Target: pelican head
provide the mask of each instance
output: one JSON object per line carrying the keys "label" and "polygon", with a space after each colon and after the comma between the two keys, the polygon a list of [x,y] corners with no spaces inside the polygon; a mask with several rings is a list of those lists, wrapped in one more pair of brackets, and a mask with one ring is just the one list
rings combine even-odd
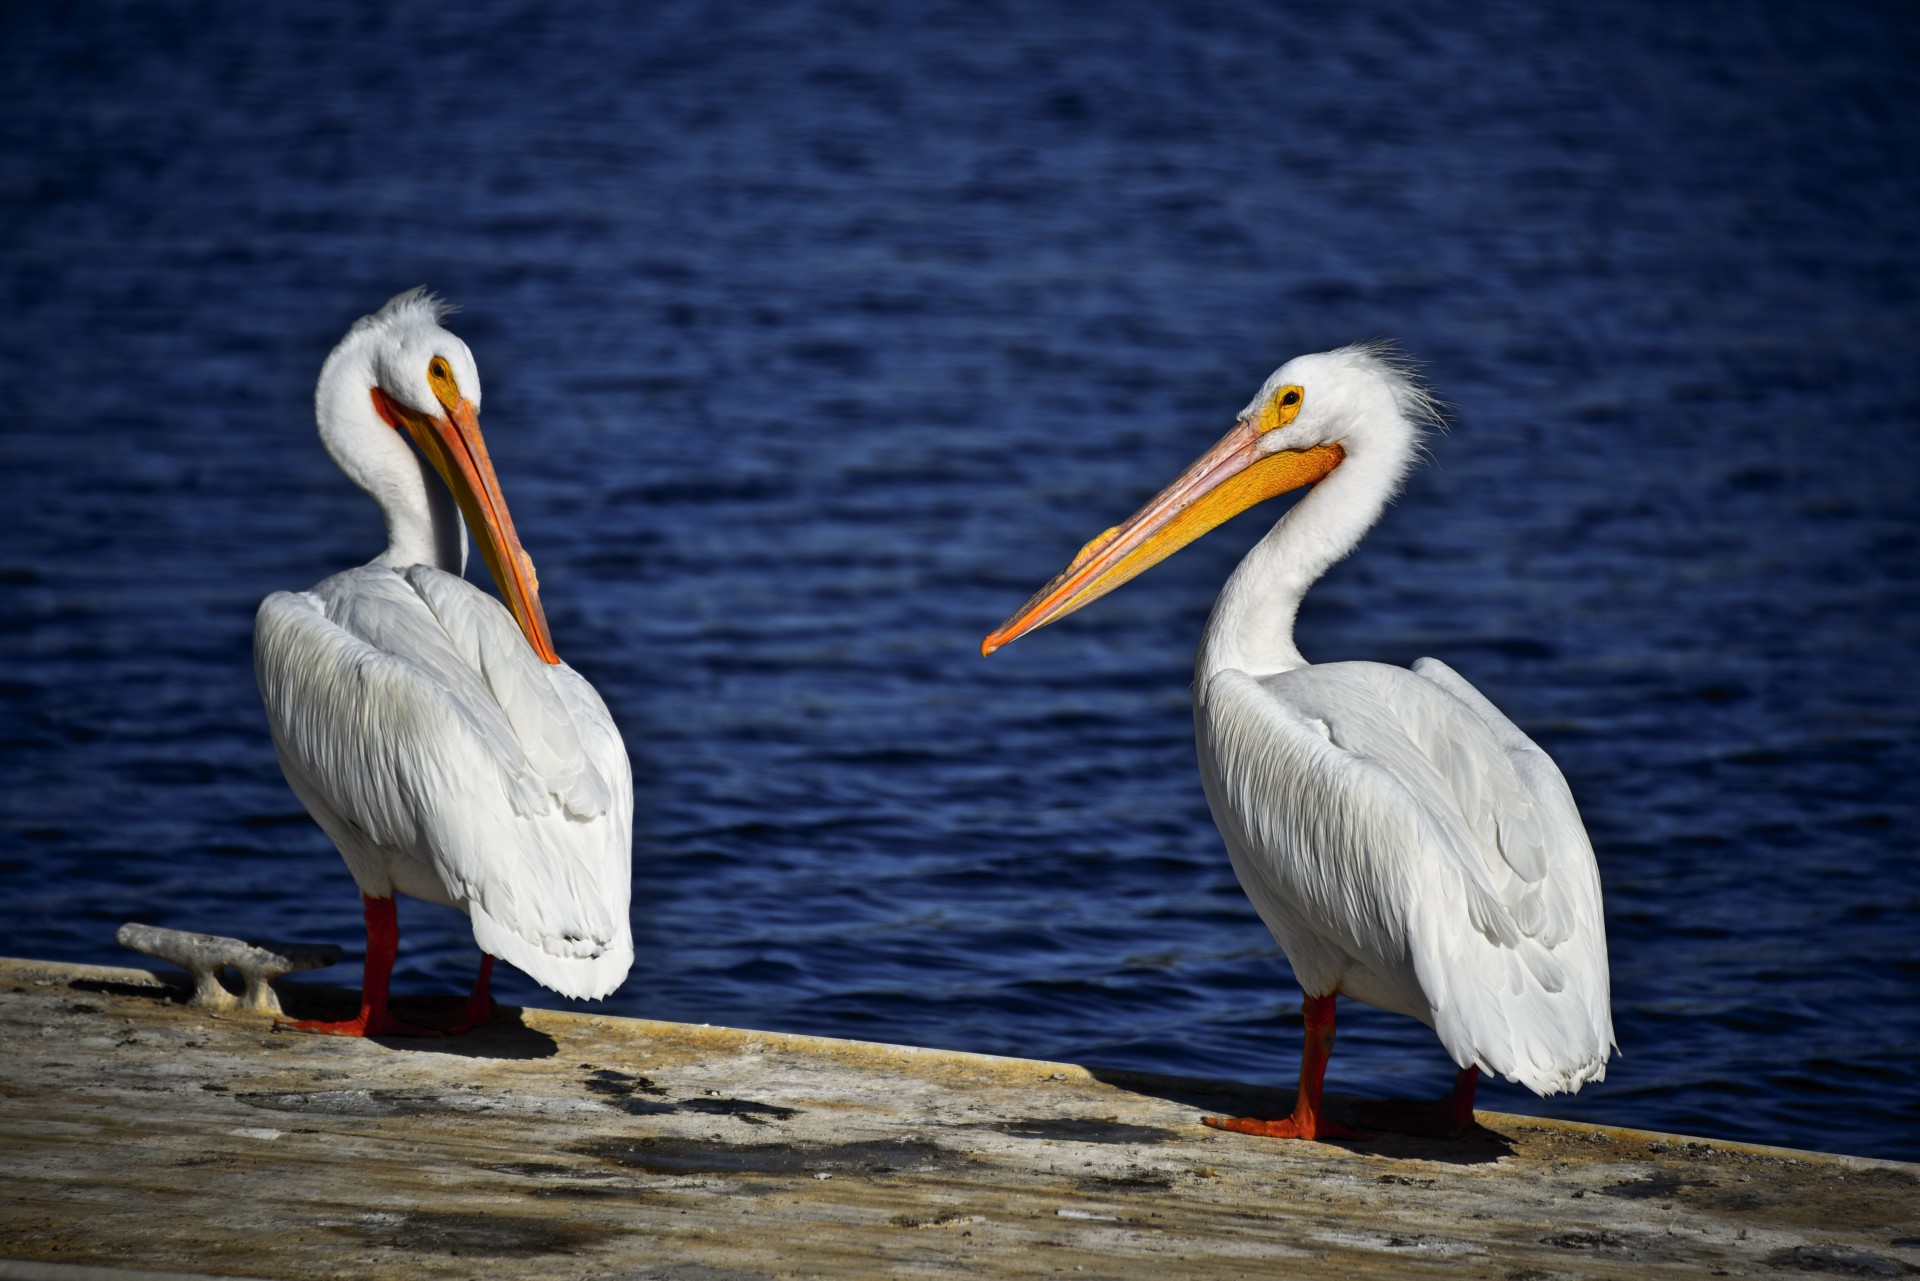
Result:
{"label": "pelican head", "polygon": [[372,339],[370,351],[373,384],[387,400],[418,415],[431,417],[452,410],[448,402],[467,401],[476,414],[482,401],[478,367],[466,343],[441,325],[441,321],[457,309],[420,287],[400,293],[375,314],[359,319],[348,333],[349,340],[356,334]]}
{"label": "pelican head", "polygon": [[500,593],[534,650],[548,663],[558,663],[540,601],[533,563],[520,544],[477,421],[482,393],[476,363],[466,344],[439,323],[453,309],[421,288],[395,296],[379,311],[356,322],[323,367],[316,398],[322,439],[341,468],[380,502],[391,532],[432,508],[402,437],[409,440],[444,482],[476,540]]}
{"label": "pelican head", "polygon": [[1434,403],[1391,349],[1375,343],[1296,357],[1277,369],[1238,415],[1232,429],[1130,519],[1090,540],[1061,572],[981,644],[986,655],[1030,631],[1064,617],[1118,587],[1241,512],[1265,500],[1321,480],[1351,459],[1381,473],[1379,488],[1384,495],[1396,488],[1411,460],[1422,426],[1435,420]]}

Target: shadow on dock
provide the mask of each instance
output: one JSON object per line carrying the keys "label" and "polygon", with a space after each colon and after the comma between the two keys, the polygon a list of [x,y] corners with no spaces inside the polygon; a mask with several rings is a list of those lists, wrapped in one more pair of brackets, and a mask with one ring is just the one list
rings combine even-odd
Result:
{"label": "shadow on dock", "polygon": [[[1089,1075],[1099,1082],[1119,1090],[1188,1107],[1205,1114],[1267,1117],[1286,1116],[1293,1109],[1295,1092],[1232,1082],[1219,1082],[1092,1067],[1087,1069]],[[1322,1141],[1352,1152],[1394,1159],[1410,1159],[1457,1165],[1479,1165],[1497,1162],[1515,1152],[1511,1139],[1477,1123],[1465,1133],[1454,1139],[1435,1139],[1380,1131],[1368,1140]],[[1357,1125],[1353,1112],[1354,1098],[1329,1094],[1325,1100],[1336,1119]],[[1286,1141],[1249,1139],[1253,1143]]]}
{"label": "shadow on dock", "polygon": [[[497,1006],[491,1021],[485,1027],[452,1036],[424,1037],[399,1036],[370,1038],[385,1047],[399,1051],[426,1052],[478,1059],[511,1060],[536,1060],[554,1057],[559,1050],[554,1038],[525,1024],[520,1007]],[[340,1020],[352,1017],[359,1010],[359,990],[281,982],[277,986],[288,1018]],[[396,1018],[425,1027],[445,1027],[456,1023],[465,1011],[465,998],[453,995],[402,995],[392,999],[391,1007]],[[290,1029],[279,1029],[290,1035],[305,1035]]]}

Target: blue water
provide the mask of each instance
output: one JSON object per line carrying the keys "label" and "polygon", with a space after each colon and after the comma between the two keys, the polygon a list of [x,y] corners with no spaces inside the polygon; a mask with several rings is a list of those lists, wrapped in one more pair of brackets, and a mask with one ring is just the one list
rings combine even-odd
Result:
{"label": "blue water", "polygon": [[[1920,891],[1915,891],[1920,383],[1914,340],[1920,257],[1920,20],[1909,5],[1163,4],[527,4],[10,4],[0,18],[0,379],[0,951],[108,963],[123,920],[359,945],[359,905],[343,866],[279,780],[249,666],[253,607],[379,551],[378,517],[319,450],[308,399],[322,357],[351,319],[421,281],[450,295],[485,376],[488,435],[564,656],[596,682],[625,732],[636,771],[636,969],[608,1010],[1286,1083],[1298,1056],[1297,989],[1232,877],[1195,777],[1187,697],[1192,650],[1212,594],[1273,513],[1248,515],[1097,606],[983,661],[977,641],[1066,560],[1215,438],[1266,373],[1290,354],[1390,335],[1423,360],[1454,424],[1378,530],[1308,598],[1299,639],[1314,659],[1444,657],[1556,755],[1584,808],[1604,878],[1621,1047],[1608,1080],[1569,1100],[1490,1086],[1486,1106],[1766,1142],[1920,1159]],[[1345,1011],[1331,1087],[1345,1093],[1438,1092],[1452,1069],[1425,1028],[1357,1006]],[[461,917],[403,907],[402,990],[462,990],[477,957]],[[553,1001],[507,972],[508,1000]]]}

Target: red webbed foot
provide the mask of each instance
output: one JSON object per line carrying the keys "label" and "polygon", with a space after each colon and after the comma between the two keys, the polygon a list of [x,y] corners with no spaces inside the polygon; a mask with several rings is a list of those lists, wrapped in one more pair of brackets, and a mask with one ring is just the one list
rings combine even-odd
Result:
{"label": "red webbed foot", "polygon": [[[276,1023],[274,1027],[326,1035],[357,1037],[404,1036],[439,1037],[443,1031],[404,1022],[391,1016],[388,1007],[390,977],[398,946],[398,928],[394,899],[362,894],[368,942],[365,960],[361,1007],[357,1016],[343,1020],[301,1020]],[[476,990],[484,996],[484,985]]]}

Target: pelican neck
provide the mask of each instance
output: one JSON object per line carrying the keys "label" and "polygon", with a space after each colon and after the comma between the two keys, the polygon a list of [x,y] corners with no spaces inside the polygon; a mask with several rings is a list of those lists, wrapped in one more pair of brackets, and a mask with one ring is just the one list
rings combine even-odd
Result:
{"label": "pelican neck", "polygon": [[381,513],[387,535],[387,548],[370,563],[395,570],[424,565],[463,575],[468,550],[466,529],[454,498],[430,463],[375,411],[370,390],[377,385],[370,335],[350,335],[328,358],[316,389],[316,418],[321,441],[342,471],[372,498]]}
{"label": "pelican neck", "polygon": [[1294,643],[1294,628],[1300,603],[1313,584],[1351,551],[1378,520],[1407,466],[1412,447],[1396,451],[1389,442],[1373,441],[1361,446],[1346,442],[1346,459],[1295,503],[1241,561],[1224,586],[1209,617],[1196,658],[1196,689],[1203,692],[1214,674],[1236,669],[1256,677],[1278,674],[1310,665]]}

